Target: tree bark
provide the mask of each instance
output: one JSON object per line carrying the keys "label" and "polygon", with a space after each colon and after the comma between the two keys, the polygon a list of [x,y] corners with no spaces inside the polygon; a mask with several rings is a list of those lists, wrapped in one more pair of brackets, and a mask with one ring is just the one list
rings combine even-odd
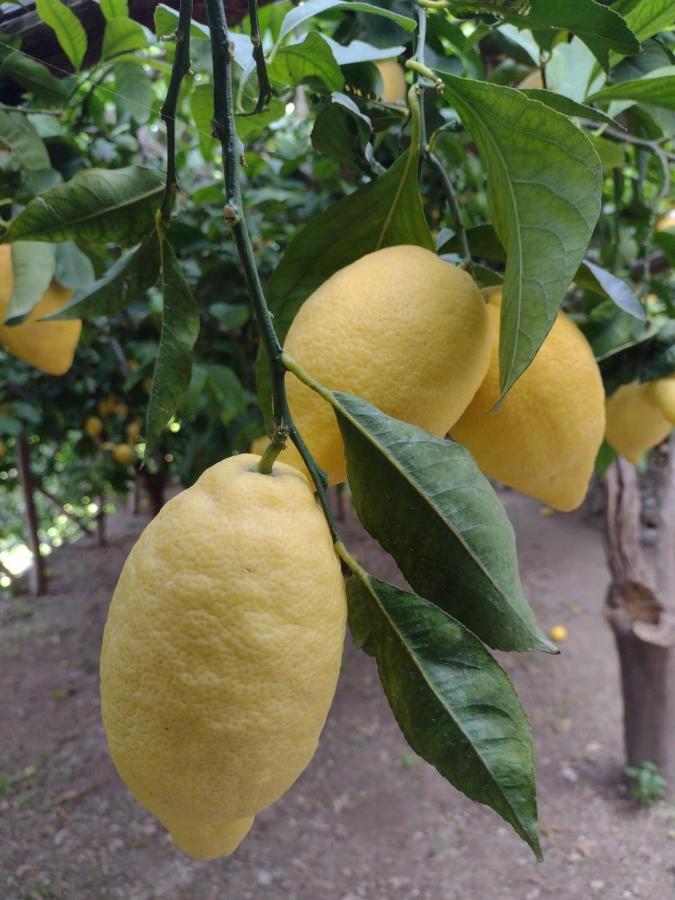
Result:
{"label": "tree bark", "polygon": [[158,514],[164,504],[165,500],[166,470],[162,467],[156,473],[151,473],[146,466],[139,470],[149,499],[151,516],[153,517]]}
{"label": "tree bark", "polygon": [[105,498],[104,494],[100,494],[98,498],[98,504],[99,508],[95,518],[96,526],[96,541],[98,547],[105,547],[107,544],[105,526],[106,515],[104,510]]}
{"label": "tree bark", "polygon": [[624,708],[624,733],[627,763],[638,767],[647,762],[653,762],[673,787],[675,783],[675,562],[675,442],[671,440],[660,475],[660,529],[655,561],[647,560],[641,544],[641,499],[637,473],[634,467],[622,459],[617,459],[607,474],[605,532],[608,562],[612,578],[606,597],[606,617],[614,632],[619,657]]}
{"label": "tree bark", "polygon": [[16,449],[18,470],[23,493],[25,522],[26,521],[28,545],[33,555],[33,564],[29,574],[30,591],[33,596],[43,595],[46,591],[46,583],[44,567],[44,562],[40,553],[40,545],[38,533],[38,519],[34,494],[34,482],[30,462],[30,447],[26,438],[22,435],[17,441]]}

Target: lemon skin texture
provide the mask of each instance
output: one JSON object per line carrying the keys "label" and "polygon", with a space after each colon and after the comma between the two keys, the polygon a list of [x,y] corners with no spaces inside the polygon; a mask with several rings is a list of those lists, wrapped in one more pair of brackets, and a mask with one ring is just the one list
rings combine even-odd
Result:
{"label": "lemon skin texture", "polygon": [[636,381],[618,388],[607,400],[607,419],[606,440],[615,450],[629,461],[635,463],[650,449],[661,443],[669,434],[672,426],[654,401],[652,391],[652,383],[641,383]]}
{"label": "lemon skin texture", "polygon": [[451,431],[451,436],[468,448],[485,474],[559,510],[568,511],[577,507],[584,499],[605,428],[605,396],[600,372],[590,347],[582,333],[564,312],[559,312],[554,324],[533,362],[509,392],[498,411],[492,411],[499,397],[499,323],[501,294],[491,295],[488,307],[493,335],[492,354],[487,375],[467,410]]}
{"label": "lemon skin texture", "polygon": [[63,375],[71,368],[82,327],[81,320],[48,321],[41,322],[37,320],[61,309],[73,294],[54,281],[23,323],[15,326],[3,325],[13,288],[13,282],[10,245],[0,246],[0,342],[11,354],[43,372],[54,375]]}
{"label": "lemon skin texture", "polygon": [[648,383],[648,393],[650,398],[656,405],[662,414],[672,426],[675,426],[675,375],[659,379]]}
{"label": "lemon skin texture", "polygon": [[127,559],[114,594],[104,634],[100,665],[102,716],[114,765],[137,800],[170,830],[176,843],[193,858],[210,859],[231,853],[248,830],[256,813],[275,802],[294,782],[312,758],[336,688],[345,636],[346,600],[343,579],[327,525],[304,476],[294,468],[276,463],[270,476],[256,471],[260,456],[245,454],[224,460],[207,470],[192,487],[170,500],[142,534]]}
{"label": "lemon skin texture", "polygon": [[[425,248],[403,245],[375,251],[334,274],[309,297],[299,311],[287,335],[285,350],[310,374],[327,388],[359,395],[389,415],[423,428],[439,436],[444,436],[470,402],[486,371],[490,350],[490,333],[485,304],[473,280],[463,270],[447,263]],[[295,423],[318,464],[325,470],[332,485],[347,480],[343,443],[331,405],[289,373],[286,377],[288,399]],[[296,449],[288,446],[282,459],[305,470]]]}

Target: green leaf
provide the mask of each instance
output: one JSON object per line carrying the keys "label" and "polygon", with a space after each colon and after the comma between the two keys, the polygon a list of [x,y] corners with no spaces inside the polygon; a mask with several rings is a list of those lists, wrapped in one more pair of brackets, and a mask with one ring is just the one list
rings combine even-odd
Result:
{"label": "green leaf", "polygon": [[675,7],[672,0],[615,0],[613,8],[616,12],[624,16],[627,23],[640,41],[644,41],[661,31],[672,28],[675,24]]}
{"label": "green leaf", "polygon": [[578,285],[608,298],[621,310],[636,319],[642,321],[646,320],[646,314],[638,298],[628,283],[589,260],[585,259],[576,276],[575,280]]}
{"label": "green leaf", "polygon": [[147,47],[148,41],[144,29],[138,22],[128,18],[113,18],[106,23],[103,37],[102,52],[102,58],[106,59],[124,53],[128,53]]}
{"label": "green leaf", "polygon": [[129,62],[120,62],[114,66],[117,110],[120,115],[127,114],[129,118],[140,124],[146,123],[153,111],[153,104],[155,97],[151,78],[144,70],[142,66]]}
{"label": "green leaf", "polygon": [[99,4],[102,12],[106,20],[109,21],[116,18],[125,18],[129,16],[127,0],[99,0]]}
{"label": "green leaf", "polygon": [[12,245],[11,252],[13,287],[5,317],[5,324],[17,325],[25,319],[49,287],[54,273],[55,262],[53,246],[35,242],[19,242]]}
{"label": "green leaf", "polygon": [[462,622],[489,645],[502,650],[553,650],[538,626],[523,593],[519,575],[514,531],[498,498],[466,448],[454,442],[437,438],[420,428],[392,418],[360,398],[333,391],[334,407],[345,445],[349,483],[356,511],[364,526],[394,558],[411,587]]}
{"label": "green leaf", "polygon": [[3,242],[21,240],[58,241],[71,239],[101,243],[111,241],[126,246],[133,245],[154,227],[154,215],[160,204],[163,191],[163,176],[155,170],[136,165],[114,170],[90,169],[79,172],[69,181],[33,199],[13,221],[3,238]]}
{"label": "green leaf", "polygon": [[0,109],[0,147],[4,146],[15,155],[20,167],[25,171],[49,169],[51,165],[48,153],[44,143],[29,120],[27,116],[17,112],[11,112]]}
{"label": "green leaf", "polygon": [[95,274],[93,266],[88,256],[80,250],[74,241],[65,241],[55,245],[55,279],[64,287],[76,291],[90,287],[95,282]]}
{"label": "green leaf", "polygon": [[637,54],[640,50],[639,40],[624,19],[613,9],[591,0],[531,0],[531,8],[527,15],[519,16],[507,15],[508,19],[530,29],[549,28],[563,28],[578,36],[591,50],[605,70],[609,70],[609,52],[615,51],[624,56]]}
{"label": "green leaf", "polygon": [[9,78],[21,85],[25,90],[30,91],[39,102],[57,105],[68,98],[68,89],[64,81],[54,76],[46,66],[15,48],[7,44],[0,42],[0,74]]}
{"label": "green leaf", "polygon": [[308,0],[287,13],[283,20],[278,38],[273,53],[285,38],[299,26],[313,17],[329,10],[346,10],[354,12],[363,12],[387,18],[409,32],[415,30],[416,24],[414,19],[396,13],[384,7],[377,6],[364,2],[340,2],[340,0]]}
{"label": "green leaf", "polygon": [[595,102],[607,102],[615,100],[628,100],[652,105],[671,110],[675,110],[675,65],[654,70],[644,77],[636,80],[629,80],[610,85],[593,94],[589,99]]}
{"label": "green leaf", "polygon": [[488,805],[501,816],[532,849],[538,858],[542,858],[537,833],[537,813],[533,745],[528,721],[509,678],[477,638],[461,624],[423,598],[364,574],[347,580],[350,623],[360,644],[366,634],[366,648],[375,656],[382,685],[396,719],[410,747],[470,799]]}
{"label": "green leaf", "polygon": [[548,90],[538,89],[521,89],[530,99],[537,100],[567,116],[581,118],[599,122],[616,127],[621,127],[610,115],[585,104],[579,103],[563,95]]}
{"label": "green leaf", "polygon": [[488,200],[491,220],[507,254],[500,336],[500,381],[502,397],[528,367],[555,320],[560,305],[584,255],[600,213],[603,178],[601,164],[588,138],[565,116],[511,88],[485,83],[441,73],[446,95],[457,110],[476,143],[488,175]]}
{"label": "green leaf", "polygon": [[[338,201],[306,224],[290,242],[268,285],[267,299],[274,318],[275,328],[282,344],[298,310],[310,294],[332,274],[370,252],[387,246],[414,244],[433,250],[434,245],[425,220],[418,184],[419,150],[406,151],[382,176]],[[270,416],[270,384],[268,364],[264,353],[259,352],[256,373],[260,406],[265,415]]]}
{"label": "green leaf", "polygon": [[[179,19],[178,12],[162,3],[156,6],[154,14],[155,32],[158,36],[167,37],[173,36],[177,29]],[[207,26],[192,19],[190,29],[190,37],[202,40],[210,40],[210,35],[209,30]],[[239,37],[246,37],[243,34]]]}
{"label": "green leaf", "polygon": [[147,413],[145,459],[149,459],[162,431],[176,412],[190,383],[192,360],[192,351],[199,332],[199,312],[197,304],[185,280],[179,263],[169,242],[163,237],[161,244],[161,279],[164,300],[160,341]]}
{"label": "green leaf", "polygon": [[87,36],[84,28],[79,19],[67,5],[60,0],[36,0],[36,9],[41,20],[55,32],[59,44],[70,61],[76,71],[80,69],[87,47]]}
{"label": "green leaf", "polygon": [[160,255],[157,234],[154,228],[140,245],[122,256],[110,267],[102,277],[82,290],[79,290],[59,312],[49,317],[62,319],[95,318],[102,316],[111,316],[135,302],[144,298],[147,291],[156,281],[160,270]]}
{"label": "green leaf", "polygon": [[344,85],[344,78],[329,46],[317,32],[310,32],[304,42],[287,46],[279,51],[267,69],[271,81],[283,85],[297,86],[302,83],[319,81],[330,91],[340,91]]}
{"label": "green leaf", "polygon": [[339,66],[383,60],[394,59],[404,53],[406,48],[401,45],[386,47],[377,47],[359,40],[352,41],[347,45],[341,44],[324,34],[320,35],[331,49],[334,57]]}
{"label": "green leaf", "polygon": [[331,157],[344,166],[371,171],[373,162],[373,154],[370,142],[372,127],[370,119],[361,112],[359,108],[349,96],[339,92],[333,92],[329,102],[318,113],[311,136],[312,144],[317,151]]}
{"label": "green leaf", "polygon": [[590,134],[589,137],[600,159],[604,172],[609,173],[616,168],[622,168],[625,162],[625,145]]}

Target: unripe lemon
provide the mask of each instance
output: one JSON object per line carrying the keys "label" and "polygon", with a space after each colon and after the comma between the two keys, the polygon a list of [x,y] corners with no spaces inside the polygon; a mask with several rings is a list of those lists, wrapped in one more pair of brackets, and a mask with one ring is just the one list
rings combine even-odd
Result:
{"label": "unripe lemon", "polygon": [[11,261],[11,247],[3,244],[0,248],[0,342],[11,354],[38,369],[52,375],[61,375],[68,371],[72,365],[75,351],[81,332],[82,324],[80,320],[48,321],[36,321],[61,309],[73,293],[54,281],[25,320],[20,325],[8,326],[4,322],[13,288],[13,277]]}
{"label": "unripe lemon", "polygon": [[607,400],[607,417],[606,438],[608,443],[619,453],[632,463],[636,463],[645,452],[661,443],[668,435],[672,427],[671,422],[666,419],[653,399],[651,384],[635,382],[619,387]]}
{"label": "unripe lemon", "polygon": [[[389,415],[416,425],[440,436],[446,434],[465,408],[481,382],[489,360],[490,335],[485,303],[469,274],[418,246],[396,246],[373,252],[334,274],[305,301],[292,324],[284,348],[313,376],[327,388],[359,395]],[[331,406],[291,374],[287,374],[287,390],[291,411],[303,439],[332,484],[347,480],[343,443]],[[290,446],[281,458],[304,469],[296,448]]]}
{"label": "unripe lemon", "polygon": [[488,305],[493,334],[492,358],[486,377],[469,407],[451,431],[452,437],[468,448],[485,474],[543,502],[556,509],[566,511],[576,508],[584,499],[605,429],[604,391],[600,372],[590,347],[582,333],[564,312],[559,312],[554,324],[531,365],[511,389],[497,411],[492,411],[499,398],[499,325],[501,294],[494,293]]}
{"label": "unripe lemon", "polygon": [[100,666],[102,713],[113,762],[138,802],[160,819],[186,854],[202,860],[230,854],[247,832],[256,813],[273,803],[289,788],[312,759],[333,697],[341,662],[346,620],[346,593],[328,527],[303,474],[290,467],[276,463],[270,476],[257,472],[258,456],[246,454],[224,460],[205,471],[195,484],[169,501],[145,530],[130,553],[115,590],[104,635]]}
{"label": "unripe lemon", "polygon": [[671,426],[675,426],[675,374],[671,376],[657,379],[648,383],[647,390],[650,398],[658,408],[665,419],[667,419]]}
{"label": "unripe lemon", "polygon": [[112,457],[114,461],[121,465],[128,466],[134,460],[135,456],[134,450],[132,446],[125,443],[114,445],[112,452]]}
{"label": "unripe lemon", "polygon": [[90,416],[85,420],[84,427],[84,431],[89,437],[94,438],[101,434],[103,428],[103,424],[101,420],[98,416]]}
{"label": "unripe lemon", "polygon": [[407,99],[408,87],[405,76],[405,72],[401,65],[394,58],[374,62],[382,81],[382,98],[387,102],[403,102]]}

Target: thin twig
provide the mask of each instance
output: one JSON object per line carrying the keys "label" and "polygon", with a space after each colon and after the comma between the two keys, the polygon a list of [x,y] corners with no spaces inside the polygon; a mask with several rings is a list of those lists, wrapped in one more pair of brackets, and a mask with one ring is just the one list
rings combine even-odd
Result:
{"label": "thin twig", "polygon": [[21,107],[17,107],[0,103],[0,110],[10,112],[15,112],[26,115],[40,114],[41,115],[49,115],[57,117],[62,117],[64,114],[64,110],[58,109],[57,110],[51,109],[37,109]]}
{"label": "thin twig", "polygon": [[214,104],[213,133],[222,145],[224,178],[226,195],[225,220],[231,227],[247,285],[252,307],[260,330],[264,349],[271,369],[273,401],[273,412],[275,427],[271,445],[259,464],[259,472],[268,473],[275,458],[285,446],[288,436],[295,444],[312,478],[334,542],[338,542],[339,538],[326,493],[326,478],[319,468],[294,425],[286,396],[285,383],[286,368],[283,361],[283,351],[274,327],[258,273],[243,205],[240,175],[242,161],[242,146],[237,134],[234,113],[232,77],[233,48],[231,44],[222,0],[206,0],[207,18],[211,36],[213,68]]}
{"label": "thin twig", "polygon": [[251,39],[253,47],[253,57],[255,61],[259,87],[259,96],[255,109],[255,113],[259,113],[266,107],[272,96],[272,90],[268,75],[264,52],[260,32],[257,0],[248,0],[249,15],[251,30]]}
{"label": "thin twig", "polygon": [[473,264],[467,234],[461,218],[461,213],[455,190],[450,178],[440,158],[432,152],[428,152],[425,157],[434,168],[441,179],[448,202],[456,234],[460,243],[462,255],[464,262],[463,267],[467,269],[473,273]]}
{"label": "thin twig", "polygon": [[176,46],[174,60],[166,96],[160,112],[161,119],[165,125],[167,138],[167,168],[165,188],[161,210],[161,218],[164,223],[168,223],[175,198],[177,187],[175,152],[176,118],[177,107],[182,80],[190,72],[190,32],[193,4],[192,0],[180,0],[179,17],[176,33]]}

